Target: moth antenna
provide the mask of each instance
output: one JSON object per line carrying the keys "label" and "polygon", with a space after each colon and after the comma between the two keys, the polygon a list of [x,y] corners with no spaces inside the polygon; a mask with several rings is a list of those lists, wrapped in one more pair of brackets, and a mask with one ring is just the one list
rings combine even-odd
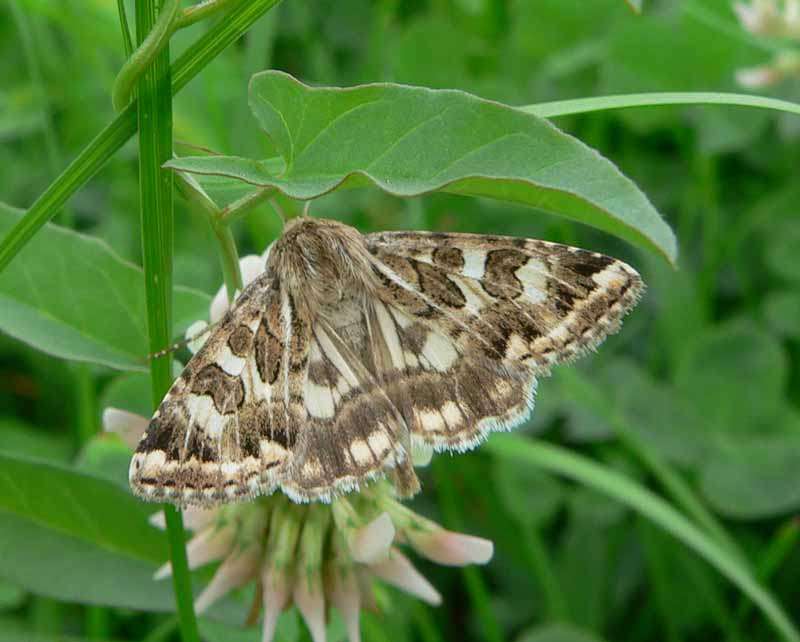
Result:
{"label": "moth antenna", "polygon": [[219,323],[219,321],[212,324],[207,325],[200,331],[173,344],[166,348],[156,352],[148,354],[148,360],[156,359],[176,351],[188,345],[214,329]]}
{"label": "moth antenna", "polygon": [[312,202],[313,201],[309,200],[304,203],[302,216],[307,217],[309,216],[310,209]]}

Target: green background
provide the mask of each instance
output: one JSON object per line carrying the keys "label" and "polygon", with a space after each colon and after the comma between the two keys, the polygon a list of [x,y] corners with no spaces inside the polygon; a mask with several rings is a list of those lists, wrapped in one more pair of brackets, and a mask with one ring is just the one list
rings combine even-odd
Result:
{"label": "green background", "polygon": [[[596,354],[540,383],[536,413],[519,433],[565,446],[667,498],[736,552],[792,617],[800,612],[799,510],[800,506],[800,367],[800,117],[761,110],[710,106],[641,108],[558,118],[555,123],[607,157],[640,187],[674,229],[681,250],[676,270],[660,257],[594,229],[521,206],[442,193],[402,200],[371,187],[332,193],[313,202],[312,214],[345,220],[362,230],[413,229],[503,233],[580,245],[627,260],[643,274],[649,292],[618,334]],[[54,221],[104,243],[46,229],[0,277],[0,528],[0,641],[75,639],[139,640],[162,626],[167,640],[175,639],[169,586],[150,583],[149,574],[166,555],[166,543],[144,520],[145,508],[125,493],[125,451],[115,441],[96,437],[101,409],[109,404],[145,413],[149,406],[143,293],[136,290],[141,253],[136,146],[132,141],[70,202]],[[513,105],[627,92],[666,91],[737,91],[735,69],[766,63],[782,43],[754,37],[740,28],[727,1],[652,1],[638,17],[622,0],[286,0],[193,80],[174,101],[175,148],[182,156],[197,153],[189,144],[257,159],[273,154],[248,106],[247,83],[253,72],[279,68],[308,83],[344,86],[381,80],[465,91]],[[364,640],[503,640],[537,642],[776,639],[762,613],[712,567],[665,531],[591,487],[558,477],[497,447],[437,461],[420,475],[425,489],[413,507],[452,528],[493,539],[497,552],[488,567],[464,572],[418,562],[445,599],[433,610],[385,588],[383,613],[364,615]],[[0,8],[0,201],[24,210],[113,116],[109,90],[124,58],[115,3],[105,0],[13,0]],[[176,327],[203,315],[222,278],[212,229],[176,198],[175,283]],[[241,255],[261,251],[280,229],[280,219],[266,203],[233,227]],[[241,609],[234,600],[200,628],[207,640],[256,640],[259,633],[233,628]],[[301,640],[308,635],[292,613],[282,620],[278,639]],[[209,26],[202,23],[173,37],[173,58]],[[800,99],[800,82],[789,80],[764,92],[788,100]],[[110,275],[106,289],[90,288],[95,267]],[[110,328],[102,319],[126,314],[131,323]],[[19,213],[3,208],[2,233]],[[334,618],[329,638],[342,639],[342,625]]]}

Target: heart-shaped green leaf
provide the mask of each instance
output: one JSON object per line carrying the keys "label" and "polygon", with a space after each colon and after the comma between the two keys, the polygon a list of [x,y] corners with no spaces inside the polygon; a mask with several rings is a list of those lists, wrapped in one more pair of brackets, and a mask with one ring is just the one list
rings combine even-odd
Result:
{"label": "heart-shaped green leaf", "polygon": [[675,236],[641,191],[606,158],[533,114],[455,90],[436,90],[391,84],[377,84],[346,88],[311,88],[282,72],[268,71],[253,76],[250,87],[250,107],[283,159],[283,167],[276,170],[274,162],[226,156],[188,157],[170,161],[167,166],[186,172],[226,176],[256,185],[274,187],[294,199],[312,199],[339,188],[373,185],[398,196],[411,197],[439,190],[457,194],[494,198],[524,204],[588,224],[657,252],[674,262],[677,254]]}

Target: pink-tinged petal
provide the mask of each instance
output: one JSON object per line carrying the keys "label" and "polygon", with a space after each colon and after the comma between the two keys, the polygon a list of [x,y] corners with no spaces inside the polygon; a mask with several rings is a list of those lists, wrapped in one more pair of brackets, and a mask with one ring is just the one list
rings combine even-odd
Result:
{"label": "pink-tinged petal", "polygon": [[368,564],[379,561],[386,558],[395,535],[395,529],[389,514],[385,512],[378,517],[355,532],[349,543],[350,552],[354,560],[361,563]]}
{"label": "pink-tinged petal", "polygon": [[388,558],[380,563],[370,565],[370,571],[377,577],[392,585],[433,605],[438,606],[442,600],[441,596],[438,592],[423,575],[416,570],[409,560],[396,549],[392,549]]}
{"label": "pink-tinged petal", "polygon": [[441,527],[433,530],[416,532],[410,531],[406,533],[406,537],[415,550],[425,557],[439,564],[453,566],[463,566],[471,564],[485,564],[493,557],[493,544],[490,540],[446,530]]}
{"label": "pink-tinged petal", "polygon": [[346,627],[349,642],[360,642],[360,618],[361,596],[358,581],[354,569],[350,568],[348,572],[333,572],[329,596],[332,604],[341,614]]}
{"label": "pink-tinged petal", "polygon": [[321,580],[317,575],[311,578],[302,573],[295,583],[293,594],[294,602],[306,623],[312,638],[313,642],[325,642],[326,638],[325,619],[325,603]]}
{"label": "pink-tinged petal", "polygon": [[246,550],[230,556],[218,568],[211,581],[196,599],[195,604],[196,613],[202,613],[214,603],[231,591],[242,586],[255,577],[258,571],[259,553],[256,546]]}
{"label": "pink-tinged petal", "polygon": [[[217,520],[219,509],[213,508],[188,507],[182,510],[183,524],[186,529],[194,531],[199,531]],[[149,522],[154,526],[162,530],[166,530],[166,523],[163,510],[152,514],[149,518]]]}
{"label": "pink-tinged petal", "polygon": [[262,572],[264,616],[262,630],[262,642],[272,642],[276,629],[279,616],[286,607],[290,596],[290,589],[288,580],[285,574],[278,572],[267,565]]}
{"label": "pink-tinged petal", "polygon": [[102,420],[102,424],[105,431],[114,433],[120,436],[124,443],[132,449],[136,448],[150,421],[138,414],[115,408],[110,407],[103,410]]}
{"label": "pink-tinged petal", "polygon": [[[191,539],[186,546],[188,565],[191,570],[222,559],[229,554],[232,548],[235,532],[232,528],[217,528],[211,526]],[[167,562],[155,574],[153,579],[160,580],[170,576],[172,571],[171,563]]]}

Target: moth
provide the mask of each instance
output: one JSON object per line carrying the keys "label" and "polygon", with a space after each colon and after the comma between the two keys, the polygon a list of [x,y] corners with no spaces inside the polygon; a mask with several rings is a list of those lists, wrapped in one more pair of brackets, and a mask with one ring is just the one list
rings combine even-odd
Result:
{"label": "moth", "polygon": [[532,412],[537,378],[592,349],[619,327],[622,317],[638,302],[644,286],[636,270],[609,256],[550,242],[500,236],[422,232],[390,232],[361,235],[356,229],[336,221],[303,217],[291,220],[266,254],[264,272],[245,288],[176,381],[156,411],[132,458],[129,477],[134,494],[146,500],[205,506],[250,498],[280,489],[295,502],[328,501],[375,478],[390,474],[400,495],[410,496],[420,488],[410,457],[412,446],[427,446],[436,451],[466,451],[478,445],[491,431],[511,429]]}

